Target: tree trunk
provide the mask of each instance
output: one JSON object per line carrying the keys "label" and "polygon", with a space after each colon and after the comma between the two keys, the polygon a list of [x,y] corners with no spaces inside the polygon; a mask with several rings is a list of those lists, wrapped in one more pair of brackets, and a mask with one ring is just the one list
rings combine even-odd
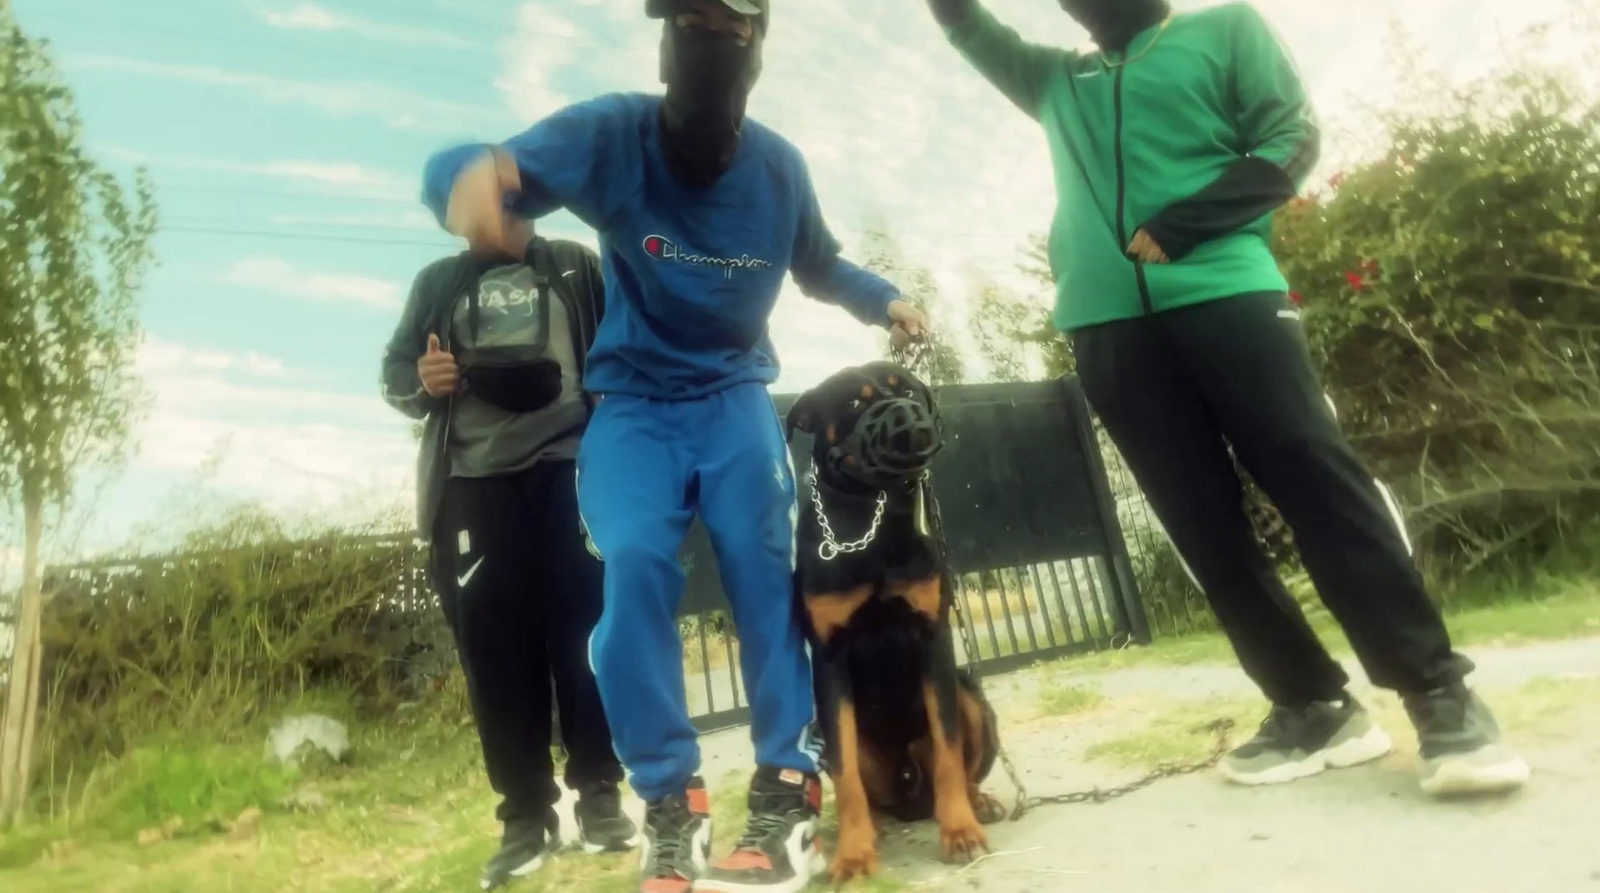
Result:
{"label": "tree trunk", "polygon": [[24,481],[24,513],[25,543],[23,561],[23,580],[13,628],[13,649],[4,724],[0,729],[0,827],[12,825],[21,819],[27,798],[32,752],[32,738],[36,728],[40,665],[39,644],[42,608],[42,583],[39,564],[42,535],[43,498],[40,489]]}

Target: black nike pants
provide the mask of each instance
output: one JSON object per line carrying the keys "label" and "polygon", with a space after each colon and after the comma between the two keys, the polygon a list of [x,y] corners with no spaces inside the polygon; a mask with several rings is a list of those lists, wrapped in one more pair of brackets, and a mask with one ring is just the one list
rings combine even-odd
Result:
{"label": "black nike pants", "polygon": [[1245,513],[1242,487],[1227,446],[1284,516],[1317,592],[1346,633],[1371,682],[1406,694],[1457,684],[1473,665],[1454,651],[1440,613],[1430,599],[1389,507],[1338,425],[1314,370],[1298,311],[1281,292],[1243,295],[1072,332],[1077,370],[1088,397],[1206,597],[1245,670],[1273,703],[1290,707],[1338,697],[1350,680],[1318,639],[1262,552]]}
{"label": "black nike pants", "polygon": [[579,522],[573,461],[541,462],[525,472],[479,479],[453,478],[447,482],[433,533],[431,574],[461,659],[491,787],[503,798],[497,813],[502,822],[539,817],[560,798],[552,758],[552,689],[559,712],[562,738],[567,752],[565,783],[574,790],[619,783],[623,778],[588,657],[588,639],[602,611],[602,564],[587,551]]}

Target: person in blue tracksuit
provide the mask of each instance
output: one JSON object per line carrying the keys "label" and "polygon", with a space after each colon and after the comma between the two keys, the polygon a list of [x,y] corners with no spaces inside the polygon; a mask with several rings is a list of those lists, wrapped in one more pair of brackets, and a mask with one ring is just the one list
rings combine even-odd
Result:
{"label": "person in blue tracksuit", "polygon": [[[743,114],[757,77],[769,18],[768,0],[646,0],[647,14],[664,20],[661,66],[665,95],[608,95],[565,108],[498,146],[466,145],[437,153],[424,168],[424,200],[442,224],[481,252],[503,251],[514,220],[566,208],[599,233],[608,307],[587,360],[585,389],[601,397],[578,453],[578,488],[582,518],[605,565],[604,610],[589,648],[618,753],[647,809],[642,889],[648,893],[743,890],[799,891],[823,865],[815,834],[821,800],[809,653],[791,600],[797,494],[784,436],[767,388],[780,370],[766,327],[786,272],[808,296],[841,305],[865,324],[892,328],[897,339],[919,336],[926,321],[887,281],[844,260],[822,217],[804,161],[795,146]],[[710,825],[695,733],[687,714],[676,613],[686,583],[678,549],[696,512],[711,537],[741,643],[757,758],[746,831],[731,856],[710,865]]]}

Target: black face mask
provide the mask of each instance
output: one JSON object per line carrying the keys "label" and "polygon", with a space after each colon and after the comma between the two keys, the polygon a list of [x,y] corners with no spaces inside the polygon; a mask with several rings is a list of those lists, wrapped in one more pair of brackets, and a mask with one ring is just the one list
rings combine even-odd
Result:
{"label": "black face mask", "polygon": [[669,22],[665,29],[661,54],[661,76],[667,91],[662,113],[664,155],[675,177],[689,186],[705,186],[715,182],[731,165],[739,144],[748,97],[758,78],[761,67],[761,36],[759,28],[748,45],[742,46],[733,38],[700,28],[676,26]]}
{"label": "black face mask", "polygon": [[1170,7],[1166,0],[1060,0],[1061,7],[1089,32],[1096,44],[1102,51],[1123,52],[1137,34],[1158,23],[1170,13]]}

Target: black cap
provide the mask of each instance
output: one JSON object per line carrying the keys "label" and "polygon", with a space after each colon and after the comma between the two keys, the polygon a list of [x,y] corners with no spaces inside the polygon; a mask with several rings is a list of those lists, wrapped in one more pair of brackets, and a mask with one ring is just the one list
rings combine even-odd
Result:
{"label": "black cap", "polygon": [[[766,19],[769,12],[770,0],[719,0],[726,6],[733,11],[744,15]],[[649,18],[665,18],[672,14],[683,4],[685,0],[646,0],[646,13]]]}

